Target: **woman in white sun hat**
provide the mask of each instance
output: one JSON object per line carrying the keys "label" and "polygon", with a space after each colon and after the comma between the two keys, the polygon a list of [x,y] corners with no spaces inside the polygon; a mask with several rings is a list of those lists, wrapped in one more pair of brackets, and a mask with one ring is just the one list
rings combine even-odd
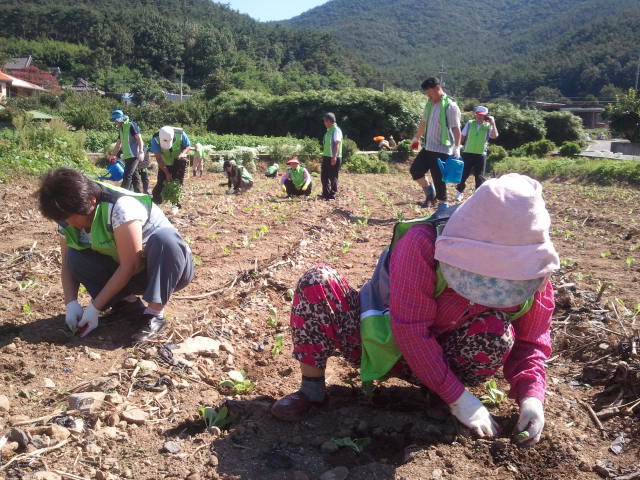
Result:
{"label": "woman in white sun hat", "polygon": [[438,236],[436,231],[441,220],[425,219],[397,224],[391,245],[383,253],[371,279],[359,291],[352,289],[344,278],[329,266],[319,265],[302,275],[295,291],[291,313],[294,358],[300,362],[302,377],[300,389],[274,403],[271,411],[276,417],[287,420],[299,419],[313,407],[323,404],[327,398],[324,375],[328,357],[339,354],[360,367],[363,382],[390,375],[399,376],[425,385],[449,405],[452,414],[479,436],[494,436],[500,428],[482,403],[467,389],[494,373],[502,366],[510,388],[509,396],[518,402],[521,411],[515,429],[528,432],[528,438],[520,441],[529,446],[538,442],[544,425],[545,363],[551,352],[550,328],[555,302],[549,275],[560,266],[558,256],[549,236],[550,219],[542,195],[542,186],[536,181],[523,175],[509,174],[486,182],[464,203],[456,209]]}

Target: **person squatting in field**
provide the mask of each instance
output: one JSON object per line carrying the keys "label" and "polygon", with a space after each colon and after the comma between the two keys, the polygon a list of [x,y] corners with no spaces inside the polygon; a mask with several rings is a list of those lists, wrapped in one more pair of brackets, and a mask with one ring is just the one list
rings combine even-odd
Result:
{"label": "person squatting in field", "polygon": [[282,190],[286,193],[288,197],[295,196],[310,196],[313,187],[311,176],[306,168],[302,167],[297,157],[293,157],[287,161],[288,168],[281,179]]}
{"label": "person squatting in field", "polygon": [[240,194],[245,192],[252,188],[253,184],[253,178],[247,168],[241,165],[239,167],[234,160],[227,160],[223,162],[223,167],[228,179],[227,189],[226,193],[231,194]]}
{"label": "person squatting in field", "polygon": [[[135,341],[145,341],[159,333],[165,326],[164,309],[174,291],[184,288],[191,282],[194,274],[194,265],[190,248],[158,207],[148,195],[135,193],[97,181],[92,181],[80,172],[69,168],[59,168],[44,175],[38,193],[40,210],[45,217],[56,222],[61,235],[62,257],[61,278],[66,309],[65,322],[72,331],[78,330],[79,335],[84,337],[98,326],[101,312],[111,307],[109,315],[101,318],[126,318],[138,323],[141,329],[133,337]],[[83,284],[93,301],[83,309],[77,301],[79,285]],[[138,297],[139,293],[146,302],[146,306]]]}
{"label": "person squatting in field", "polygon": [[[324,374],[328,358],[338,354],[359,367],[364,383],[388,376],[398,376],[427,387],[449,405],[451,414],[480,437],[498,434],[499,427],[482,403],[465,387],[477,384],[503,366],[505,378],[510,384],[509,396],[520,404],[517,432],[528,431],[527,445],[538,443],[544,424],[544,402],[546,385],[545,362],[551,351],[550,328],[555,302],[549,277],[559,266],[559,258],[549,236],[550,217],[546,209],[540,183],[526,176],[511,174],[486,181],[463,205],[450,207],[443,215],[396,224],[391,244],[382,254],[371,279],[358,291],[350,287],[345,279],[329,266],[317,265],[299,279],[294,295],[290,319],[293,341],[293,357],[300,362],[302,376],[300,389],[273,403],[272,415],[285,420],[299,419],[314,406],[322,405],[327,398]],[[440,234],[441,222],[454,210]]]}

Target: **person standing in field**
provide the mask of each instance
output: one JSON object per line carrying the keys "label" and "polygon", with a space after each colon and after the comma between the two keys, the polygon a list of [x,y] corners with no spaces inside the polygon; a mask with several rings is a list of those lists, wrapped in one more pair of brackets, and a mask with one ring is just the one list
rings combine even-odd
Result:
{"label": "person standing in field", "polygon": [[117,109],[112,111],[110,120],[116,124],[118,131],[118,139],[110,156],[110,160],[114,161],[117,154],[121,151],[125,166],[121,187],[129,190],[133,189],[138,192],[142,190],[141,179],[138,170],[138,165],[144,160],[144,144],[139,127],[124,114],[122,110]]}
{"label": "person standing in field", "polygon": [[478,106],[475,110],[475,118],[466,123],[461,133],[464,146],[462,156],[464,167],[462,177],[460,182],[456,187],[457,193],[455,197],[455,201],[461,201],[464,197],[465,184],[470,174],[474,174],[476,191],[485,180],[484,175],[485,175],[487,147],[489,138],[494,139],[498,137],[498,131],[493,117],[488,115],[489,111],[487,107],[483,106]]}
{"label": "person standing in field", "polygon": [[150,152],[154,154],[158,165],[158,173],[157,182],[152,191],[153,201],[157,204],[162,203],[162,191],[165,181],[177,180],[180,184],[184,184],[184,179],[187,162],[187,156],[190,149],[190,141],[186,133],[183,129],[169,126],[164,126],[157,132],[153,136],[151,141]]}
{"label": "person standing in field", "polygon": [[[425,201],[421,205],[426,206],[438,200],[440,210],[447,207],[447,193],[437,161],[438,157],[443,161],[450,156],[459,157],[461,141],[460,120],[460,109],[454,100],[446,95],[437,77],[428,77],[421,85],[423,92],[428,98],[424,111],[411,145],[413,149],[421,149],[410,168],[411,177],[422,187],[425,194]],[[431,173],[433,184],[429,183],[425,176],[427,172]]]}
{"label": "person standing in field", "polygon": [[329,112],[324,114],[323,118],[324,124],[327,130],[323,139],[323,157],[321,167],[321,173],[322,193],[319,197],[325,200],[331,200],[335,199],[338,189],[338,178],[342,160],[342,145],[343,135],[341,130],[336,123],[336,118],[334,113]]}
{"label": "person standing in field", "polygon": [[203,175],[204,165],[205,149],[203,145],[199,142],[195,144],[195,152],[193,160],[193,164],[192,168],[194,178],[199,173],[200,177]]}

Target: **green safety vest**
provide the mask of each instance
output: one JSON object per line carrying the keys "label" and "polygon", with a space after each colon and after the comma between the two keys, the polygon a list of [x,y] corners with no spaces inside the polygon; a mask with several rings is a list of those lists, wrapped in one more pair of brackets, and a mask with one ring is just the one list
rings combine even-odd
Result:
{"label": "green safety vest", "polygon": [[[388,309],[384,311],[374,311],[364,312],[361,319],[360,331],[362,348],[360,372],[362,381],[367,382],[384,377],[401,358],[402,354],[393,337],[391,325],[391,319]],[[441,219],[421,218],[395,224],[391,243],[383,253],[388,252],[385,261],[389,263],[391,253],[398,240],[412,227],[416,225],[429,224],[435,226],[438,236],[446,223]],[[528,312],[533,305],[534,297],[532,296],[523,303],[517,311],[508,312],[509,320],[514,321]],[[439,265],[436,265],[436,284],[433,298],[439,297],[447,287],[447,283],[442,274]]]}
{"label": "green safety vest", "polygon": [[[328,157],[332,157],[332,140],[334,131],[339,127],[335,123],[332,127],[328,128],[324,136],[323,143],[323,156]],[[339,150],[337,154],[337,158],[342,158],[342,142],[340,142]]]}
{"label": "green safety vest", "polygon": [[477,123],[474,119],[469,122],[467,133],[464,150],[465,153],[480,154],[485,154],[488,137],[491,126],[487,121],[480,125],[480,128],[477,127]]}
{"label": "green safety vest", "polygon": [[266,173],[269,175],[273,175],[277,173],[279,169],[279,164],[275,163],[268,167],[267,166]]}
{"label": "green safety vest", "polygon": [[[182,135],[185,130],[178,128],[174,128],[174,141],[170,149],[161,149],[161,154],[163,161],[165,165],[170,166],[174,165],[175,160],[178,158],[182,150]],[[160,147],[159,134],[157,133],[154,135]]]}
{"label": "green safety vest", "polygon": [[204,158],[205,154],[205,147],[202,145],[196,145],[195,152],[197,157]]}
{"label": "green safety vest", "polygon": [[130,143],[130,130],[132,122],[129,120],[127,120],[121,125],[119,134],[120,136],[122,154],[122,158],[125,159],[133,158],[135,156],[132,151]]}
{"label": "green safety vest", "polygon": [[81,242],[79,230],[65,222],[59,222],[60,231],[64,236],[68,247],[78,250],[90,249],[104,255],[109,256],[119,264],[119,259],[115,242],[109,208],[120,198],[125,195],[134,197],[143,204],[150,214],[152,206],[152,201],[150,196],[145,194],[137,193],[101,182],[95,181],[101,188],[102,192],[99,202],[96,206],[90,232],[91,236],[91,243]]}
{"label": "green safety vest", "polygon": [[290,174],[290,178],[294,186],[299,190],[304,186],[305,182],[304,172],[305,170],[303,167],[299,166],[295,169],[289,169]]}
{"label": "green safety vest", "polygon": [[[450,100],[446,93],[442,98],[440,103],[439,118],[439,123],[441,135],[440,141],[441,145],[450,146],[451,142],[449,138],[448,127],[446,112],[448,108]],[[427,139],[428,129],[431,111],[433,104],[434,103],[429,99],[425,105],[425,133],[422,140],[423,145],[427,145]]]}

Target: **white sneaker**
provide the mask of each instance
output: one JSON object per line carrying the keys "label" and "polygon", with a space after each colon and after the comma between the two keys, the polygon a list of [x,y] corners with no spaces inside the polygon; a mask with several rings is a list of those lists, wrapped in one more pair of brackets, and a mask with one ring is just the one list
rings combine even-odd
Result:
{"label": "white sneaker", "polygon": [[464,197],[464,193],[462,192],[458,192],[455,196],[455,201],[462,201]]}

